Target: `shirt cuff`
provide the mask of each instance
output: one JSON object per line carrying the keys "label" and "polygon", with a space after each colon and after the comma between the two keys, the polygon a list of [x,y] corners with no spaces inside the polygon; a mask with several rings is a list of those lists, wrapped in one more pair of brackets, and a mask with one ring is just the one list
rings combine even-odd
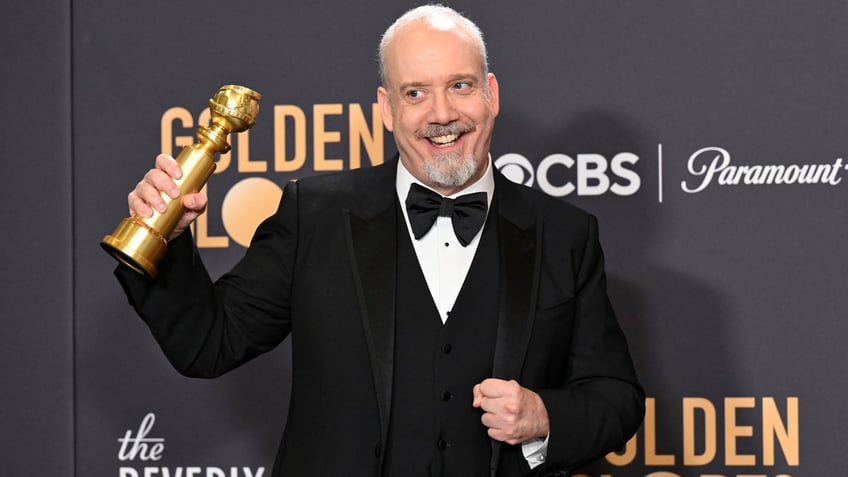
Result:
{"label": "shirt cuff", "polygon": [[531,469],[535,468],[545,462],[547,453],[549,435],[544,438],[535,438],[522,443],[522,452],[526,461]]}

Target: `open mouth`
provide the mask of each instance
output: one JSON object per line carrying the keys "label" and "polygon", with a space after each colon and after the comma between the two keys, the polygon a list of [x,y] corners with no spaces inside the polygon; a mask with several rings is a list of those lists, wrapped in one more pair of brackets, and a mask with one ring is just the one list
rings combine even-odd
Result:
{"label": "open mouth", "polygon": [[459,138],[462,134],[454,133],[455,134],[440,135],[442,136],[427,137],[426,139],[432,144],[437,147],[448,147],[454,144]]}

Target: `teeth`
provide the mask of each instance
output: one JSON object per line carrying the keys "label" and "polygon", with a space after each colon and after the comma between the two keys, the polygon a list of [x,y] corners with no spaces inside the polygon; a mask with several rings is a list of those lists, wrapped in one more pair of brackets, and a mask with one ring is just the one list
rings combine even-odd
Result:
{"label": "teeth", "polygon": [[448,144],[453,142],[457,140],[460,134],[450,134],[446,135],[428,138],[431,142],[442,145]]}

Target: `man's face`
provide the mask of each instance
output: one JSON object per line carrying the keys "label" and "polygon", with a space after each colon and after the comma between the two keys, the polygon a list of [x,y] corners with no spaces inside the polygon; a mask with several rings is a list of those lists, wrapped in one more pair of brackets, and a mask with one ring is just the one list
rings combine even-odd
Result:
{"label": "man's face", "polygon": [[385,127],[393,133],[402,162],[412,175],[434,189],[446,195],[456,192],[477,180],[485,173],[494,121],[498,113],[498,84],[493,74],[484,77],[484,66],[480,51],[470,36],[458,27],[448,30],[436,30],[423,20],[403,27],[385,48],[384,57],[386,84],[378,89],[378,98]]}

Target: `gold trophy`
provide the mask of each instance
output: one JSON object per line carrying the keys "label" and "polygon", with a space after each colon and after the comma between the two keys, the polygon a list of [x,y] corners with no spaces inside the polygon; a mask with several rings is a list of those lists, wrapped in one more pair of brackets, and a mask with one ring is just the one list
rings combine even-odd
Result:
{"label": "gold trophy", "polygon": [[198,142],[184,148],[175,159],[182,169],[182,177],[174,181],[181,191],[178,199],[171,199],[167,194],[161,193],[168,209],[161,214],[154,210],[152,218],[136,216],[123,219],[113,233],[104,237],[100,245],[115,258],[137,272],[155,278],[158,274],[157,266],[167,250],[167,238],[172,233],[185,209],[182,203],[182,195],[201,190],[216,168],[214,153],[227,153],[232,148],[226,141],[228,133],[245,131],[254,125],[258,110],[259,93],[238,85],[227,85],[221,87],[208,102],[213,122],[210,127],[198,126],[196,133]]}

